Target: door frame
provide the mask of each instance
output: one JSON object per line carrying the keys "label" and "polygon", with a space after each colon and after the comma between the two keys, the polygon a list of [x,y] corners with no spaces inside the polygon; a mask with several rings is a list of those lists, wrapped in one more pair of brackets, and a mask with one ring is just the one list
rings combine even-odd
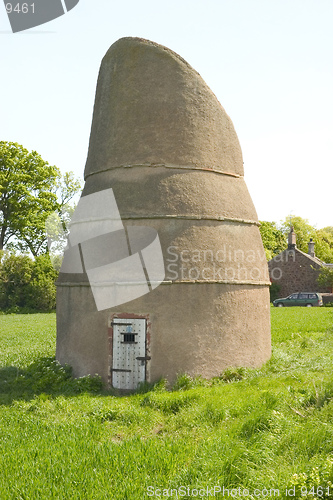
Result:
{"label": "door frame", "polygon": [[151,353],[150,349],[151,339],[151,323],[149,314],[120,313],[115,313],[108,317],[108,383],[109,387],[113,387],[112,383],[112,379],[113,371],[112,373],[113,359],[113,337],[114,333],[112,324],[114,320],[119,319],[146,319],[146,329],[145,352],[145,356],[148,358],[145,362],[145,381],[150,382],[150,363]]}

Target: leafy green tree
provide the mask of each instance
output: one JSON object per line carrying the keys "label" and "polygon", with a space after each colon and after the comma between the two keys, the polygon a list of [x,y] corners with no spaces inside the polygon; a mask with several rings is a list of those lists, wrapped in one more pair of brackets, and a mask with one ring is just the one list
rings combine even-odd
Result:
{"label": "leafy green tree", "polygon": [[290,218],[288,217],[279,225],[275,222],[260,221],[260,231],[267,259],[269,260],[282,251],[287,248],[287,238],[290,231],[290,225],[292,225],[296,234],[297,248],[308,254],[308,243],[311,237],[315,243],[315,255],[321,260],[326,263],[333,263],[333,227],[329,226],[322,229],[317,229],[309,224],[308,220],[297,216]]}
{"label": "leafy green tree", "polygon": [[66,172],[62,177],[58,178],[57,184],[56,186],[59,200],[60,208],[68,207],[69,203],[78,192],[81,188],[81,184],[79,180],[75,177],[73,172]]}
{"label": "leafy green tree", "polygon": [[319,258],[326,263],[333,263],[333,231],[331,231],[332,228],[324,228],[322,229],[316,230],[314,239],[315,243],[315,255]]}
{"label": "leafy green tree", "polygon": [[333,237],[333,226],[328,226],[322,229],[322,231],[324,231],[329,234],[329,235]]}
{"label": "leafy green tree", "polygon": [[311,238],[315,239],[315,233],[316,231],[314,227],[310,225],[308,220],[297,216],[287,217],[281,225],[281,229],[286,237],[286,239],[290,231],[290,225],[292,225],[294,229],[296,236],[296,245],[298,249],[306,253],[308,252],[308,243]]}
{"label": "leafy green tree", "polygon": [[333,292],[333,269],[331,268],[326,267],[322,267],[320,271],[319,275],[317,279],[318,284],[323,287],[330,287],[331,289],[332,294]]}
{"label": "leafy green tree", "polygon": [[21,252],[25,253],[30,251],[33,255],[40,255],[48,252],[48,236],[47,232],[49,219],[56,216],[60,222],[63,231],[66,236],[68,232],[67,228],[75,209],[75,204],[70,203],[81,187],[79,180],[75,179],[73,172],[66,172],[63,177],[59,176],[54,187],[54,191],[57,197],[57,202],[56,209],[52,211],[45,211],[41,214],[35,214],[35,218],[30,220],[24,231],[21,235],[20,240],[15,242],[12,249],[17,249]]}
{"label": "leafy green tree", "polygon": [[34,260],[27,255],[18,255],[3,251],[0,266],[0,308],[4,310],[12,310],[23,309],[45,311],[51,310],[55,308],[56,291],[55,282],[58,274],[53,267],[48,255],[37,256]]}
{"label": "leafy green tree", "polygon": [[283,233],[287,236],[290,230],[290,223],[291,223],[296,234],[296,247],[305,253],[308,253],[308,243],[311,237],[315,243],[315,255],[321,260],[326,263],[333,263],[333,227],[327,227],[323,229],[317,229],[310,225],[307,219],[303,219],[300,217],[292,217],[290,222],[290,218],[286,218],[281,226]]}
{"label": "leafy green tree", "polygon": [[277,226],[275,222],[260,221],[260,231],[266,255],[267,260],[271,259],[282,251],[286,248],[286,239],[283,233]]}
{"label": "leafy green tree", "polygon": [[27,296],[27,292],[31,279],[33,268],[33,260],[28,256],[21,256],[11,255],[4,252],[1,260],[0,279],[0,305],[1,309],[6,309],[17,306],[18,307],[24,307]]}
{"label": "leafy green tree", "polygon": [[[35,228],[38,233],[43,223],[43,215],[58,208],[57,196],[54,192],[54,187],[59,177],[60,173],[58,169],[44,161],[36,151],[29,152],[18,143],[0,141],[0,222],[1,226],[0,239],[0,250],[13,237],[24,240],[29,234],[31,228]],[[36,256],[35,248],[31,248],[32,253]]]}
{"label": "leafy green tree", "polygon": [[29,292],[30,292],[26,304],[28,308],[44,311],[54,309],[56,305],[56,289],[55,282],[59,273],[54,268],[48,254],[45,254],[35,257]]}
{"label": "leafy green tree", "polygon": [[72,172],[66,173],[62,177],[58,168],[50,165],[35,151],[30,152],[17,143],[0,141],[0,250],[5,247],[9,249],[17,249],[21,252],[30,252],[35,256],[47,252],[47,238],[45,230],[45,223],[49,215],[55,211],[59,213],[65,213],[70,202],[80,188],[80,184]]}

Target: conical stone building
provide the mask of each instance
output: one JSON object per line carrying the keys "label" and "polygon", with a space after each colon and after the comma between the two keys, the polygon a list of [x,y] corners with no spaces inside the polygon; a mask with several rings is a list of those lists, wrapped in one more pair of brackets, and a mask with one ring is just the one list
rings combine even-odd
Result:
{"label": "conical stone building", "polygon": [[176,53],[153,42],[137,38],[122,38],[112,45],[102,61],[97,86],[83,193],[73,221],[70,240],[57,285],[57,360],[72,365],[75,376],[99,373],[104,381],[119,389],[134,389],[142,380],[153,381],[165,376],[171,383],[181,373],[211,377],[231,366],[258,367],[270,357],[269,276],[255,209],[243,178],[243,163],[241,149],[233,124],[213,93],[194,69]]}

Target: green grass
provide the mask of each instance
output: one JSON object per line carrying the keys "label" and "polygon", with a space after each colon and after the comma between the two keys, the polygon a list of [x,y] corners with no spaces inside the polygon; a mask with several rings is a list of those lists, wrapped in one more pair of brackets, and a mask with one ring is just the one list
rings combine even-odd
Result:
{"label": "green grass", "polygon": [[48,314],[18,314],[0,315],[0,366],[8,366],[13,365],[17,367],[26,366],[39,357],[46,356],[53,356],[55,351],[56,328],[55,327],[55,313]]}
{"label": "green grass", "polygon": [[[273,352],[271,360],[259,370],[233,368],[210,381],[181,375],[172,391],[167,391],[162,381],[153,388],[125,397],[117,397],[101,390],[99,379],[87,377],[73,381],[69,369],[60,367],[53,359],[55,344],[55,314],[48,314],[0,316],[0,468],[0,499],[78,499],[83,500],[160,498],[151,494],[158,487],[162,498],[181,498],[193,498],[199,489],[208,487],[212,497],[215,485],[215,498],[223,498],[218,488],[230,489],[224,498],[239,497],[232,488],[249,489],[248,498],[275,497],[271,488],[279,489],[279,498],[333,498],[333,349],[333,308],[272,308],[272,330]],[[260,496],[253,491],[265,489],[269,492]],[[201,497],[208,492],[201,490]]]}

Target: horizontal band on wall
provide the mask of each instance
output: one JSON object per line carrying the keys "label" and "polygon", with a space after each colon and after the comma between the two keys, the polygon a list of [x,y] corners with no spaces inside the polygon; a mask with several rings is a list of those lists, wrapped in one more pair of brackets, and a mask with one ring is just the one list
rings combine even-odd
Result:
{"label": "horizontal band on wall", "polygon": [[246,280],[242,281],[232,280],[182,280],[178,281],[164,281],[160,284],[167,284],[171,285],[180,284],[217,284],[238,285],[245,285],[266,286],[271,285],[271,281],[256,281]]}
{"label": "horizontal band on wall", "polygon": [[[246,280],[242,281],[230,280],[185,280],[173,281],[162,281],[159,285],[166,285],[189,284],[215,284],[238,285],[268,286],[272,285],[270,281],[256,281]],[[89,287],[91,286],[89,282],[55,282],[56,286],[73,287],[79,287],[84,286]],[[132,283],[128,282],[121,282],[117,283],[113,283],[112,285],[128,286],[137,285],[148,284],[145,282],[138,282]],[[109,285],[105,284],[93,284],[94,287],[98,286],[105,287]]]}
{"label": "horizontal band on wall", "polygon": [[121,214],[121,220],[129,220],[134,219],[132,220],[144,219],[142,220],[151,219],[169,219],[192,220],[198,220],[211,221],[226,222],[239,223],[260,226],[260,222],[258,221],[239,218],[221,217],[217,217],[202,215],[192,215],[194,214],[186,215],[172,215],[168,214],[158,215],[137,215],[131,214],[125,215]]}
{"label": "horizontal band on wall", "polygon": [[[239,218],[223,217],[217,217],[202,215],[195,215],[191,214],[187,215],[174,215],[170,214],[150,215],[124,214],[126,215],[121,215],[121,220],[145,220],[166,219],[193,220],[213,221],[222,222],[226,222],[248,224],[253,225],[260,226],[260,222],[258,221]],[[116,220],[120,220],[119,218],[105,217],[101,217],[99,218],[96,217],[92,218],[88,218],[77,221],[70,224],[74,225],[83,224],[89,222],[102,222]]]}
{"label": "horizontal band on wall", "polygon": [[161,164],[130,164],[128,165],[123,165],[111,167],[99,170],[95,172],[91,172],[85,176],[85,180],[92,175],[96,175],[100,173],[114,170],[124,168],[136,168],[140,167],[159,168],[166,168],[179,170],[202,171],[207,172],[211,172],[223,175],[230,176],[237,178],[243,177],[241,175],[229,172],[227,172],[208,167],[200,167],[188,165],[183,165]]}

